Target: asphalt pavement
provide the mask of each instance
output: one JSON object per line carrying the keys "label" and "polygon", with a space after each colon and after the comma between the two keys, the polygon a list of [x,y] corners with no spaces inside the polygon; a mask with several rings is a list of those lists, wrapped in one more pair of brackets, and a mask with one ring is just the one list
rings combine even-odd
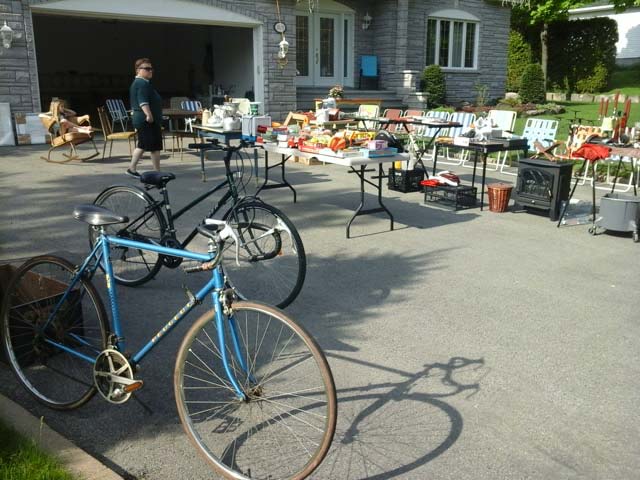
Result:
{"label": "asphalt pavement", "polygon": [[[557,227],[547,217],[523,212],[495,213],[477,208],[456,212],[423,205],[422,194],[383,190],[383,200],[395,217],[395,231],[383,215],[357,217],[349,240],[345,236],[345,226],[359,200],[357,177],[342,167],[327,165],[308,166],[289,162],[288,178],[298,191],[298,203],[285,188],[266,191],[260,197],[286,212],[302,235],[308,259],[307,279],[298,299],[286,310],[316,337],[328,356],[336,380],[339,402],[338,430],[329,455],[312,478],[345,480],[368,479],[636,479],[640,470],[640,388],[636,383],[640,375],[640,244],[634,244],[629,234],[588,235],[586,225]],[[5,364],[0,364],[0,392],[20,404],[77,445],[127,479],[166,480],[217,478],[188,443],[177,416],[172,384],[174,358],[187,325],[180,325],[142,364],[143,389],[123,406],[110,405],[98,397],[73,412],[57,412],[38,405],[19,385]],[[0,262],[63,249],[78,258],[87,253],[87,228],[70,216],[75,203],[91,202],[100,190],[113,183],[134,184],[124,173],[128,164],[126,145],[114,146],[114,159],[60,165],[47,163],[38,158],[45,147],[0,148]],[[181,284],[190,282],[180,270],[162,269],[156,279],[141,288],[119,288],[120,305],[129,344],[138,345],[168,320],[169,314],[187,302]],[[178,176],[169,186],[175,210],[222,177],[221,162],[207,161],[208,183],[201,183],[197,156],[188,153],[184,158],[163,156],[162,167]],[[208,211],[209,203],[182,218],[177,228],[187,231]],[[515,183],[515,177],[489,172],[490,179]],[[450,168],[468,181],[472,170],[456,166]],[[589,200],[590,189],[580,185],[575,198]],[[151,167],[147,157],[140,169]]]}

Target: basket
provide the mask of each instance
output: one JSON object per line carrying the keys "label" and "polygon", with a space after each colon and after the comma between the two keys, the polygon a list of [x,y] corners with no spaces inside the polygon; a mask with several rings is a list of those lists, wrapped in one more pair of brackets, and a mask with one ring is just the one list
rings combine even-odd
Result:
{"label": "basket", "polygon": [[488,185],[489,211],[501,213],[508,211],[508,204],[513,187],[511,184],[503,183],[494,183]]}

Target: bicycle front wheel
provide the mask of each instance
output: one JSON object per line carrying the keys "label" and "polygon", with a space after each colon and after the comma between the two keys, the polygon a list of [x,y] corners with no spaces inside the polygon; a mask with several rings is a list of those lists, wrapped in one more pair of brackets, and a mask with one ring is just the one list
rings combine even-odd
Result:
{"label": "bicycle front wheel", "polygon": [[96,391],[93,380],[93,363],[74,354],[69,350],[93,359],[106,348],[108,332],[107,315],[99,295],[91,281],[84,278],[79,279],[62,300],[75,275],[75,266],[63,258],[52,256],[41,256],[30,259],[16,271],[6,290],[2,315],[2,331],[4,347],[9,364],[20,382],[38,401],[52,408],[63,410],[79,407],[88,401]]}
{"label": "bicycle front wheel", "polygon": [[204,315],[191,327],[181,345],[175,367],[174,384],[177,405],[182,424],[190,440],[219,474],[230,479],[303,479],[316,469],[326,455],[334,435],[337,415],[337,402],[333,378],[324,354],[313,338],[301,327],[279,310],[259,303],[239,302],[233,304],[233,313],[225,324],[226,346],[230,369],[246,397],[239,399],[223,367],[213,311]]}
{"label": "bicycle front wheel", "polygon": [[236,205],[225,214],[224,219],[229,222],[238,235],[240,242],[237,263],[235,244],[228,243],[223,254],[223,267],[227,280],[243,300],[253,300],[274,305],[279,308],[284,308],[296,298],[302,287],[306,273],[306,256],[303,244],[299,234],[292,222],[277,208],[259,201],[252,201]]}
{"label": "bicycle front wheel", "polygon": [[[129,220],[127,224],[109,225],[105,227],[107,234],[142,242],[160,244],[166,229],[166,222],[160,210],[153,202],[147,193],[135,187],[123,186],[114,186],[106,189],[95,199],[94,204],[108,209],[120,215],[128,216]],[[154,277],[162,267],[162,256],[158,253],[116,245],[112,245],[110,255],[115,279],[118,283],[128,286],[137,286],[145,283]],[[97,227],[89,226],[89,237],[91,248],[95,245],[99,235]]]}

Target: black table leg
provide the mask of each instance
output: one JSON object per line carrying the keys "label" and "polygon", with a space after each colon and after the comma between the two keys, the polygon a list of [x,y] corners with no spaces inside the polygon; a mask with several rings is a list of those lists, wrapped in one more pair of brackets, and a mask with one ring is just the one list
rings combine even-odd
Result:
{"label": "black table leg", "polygon": [[[256,192],[256,196],[263,190],[278,188],[288,187],[292,191],[293,195],[293,202],[296,203],[297,201],[297,192],[293,186],[286,180],[285,173],[285,164],[288,159],[291,158],[291,155],[287,156],[284,154],[282,154],[281,162],[270,166],[268,160],[268,152],[265,151],[265,169],[264,180],[262,184]],[[281,166],[282,181],[272,184],[268,184],[269,180],[269,170]]]}
{"label": "black table leg", "polygon": [[482,181],[480,205],[480,210],[483,211],[484,199],[485,182],[486,178],[486,165],[487,161],[488,153],[483,153],[483,162],[482,177]]}
{"label": "black table leg", "polygon": [[[346,238],[350,238],[350,227],[357,216],[383,212],[389,216],[390,220],[390,230],[394,230],[394,218],[392,214],[382,202],[382,179],[385,178],[382,163],[378,164],[378,174],[375,178],[378,180],[377,184],[370,181],[365,178],[365,173],[375,171],[374,169],[368,169],[362,164],[358,170],[352,166],[350,173],[354,173],[360,178],[360,203],[348,223],[346,229]],[[367,209],[364,208],[365,198],[365,182],[377,189],[377,198],[379,207]]]}
{"label": "black table leg", "polygon": [[201,171],[201,177],[203,182],[206,182],[206,175],[204,162],[205,158],[205,151],[204,149],[200,149],[200,153]]}

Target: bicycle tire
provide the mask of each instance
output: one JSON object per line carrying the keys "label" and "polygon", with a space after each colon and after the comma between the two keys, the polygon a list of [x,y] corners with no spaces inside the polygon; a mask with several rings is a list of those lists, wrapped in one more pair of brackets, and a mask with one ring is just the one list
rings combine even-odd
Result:
{"label": "bicycle tire", "polygon": [[[119,224],[105,226],[106,232],[112,235],[139,241],[160,244],[166,231],[166,220],[161,211],[146,192],[136,187],[126,186],[112,186],[100,193],[93,203],[128,217],[130,222],[125,225]],[[139,286],[154,278],[162,266],[162,255],[153,252],[113,245],[110,254],[115,279],[117,283],[127,286]],[[98,235],[98,228],[89,225],[89,238],[91,249],[95,245]]]}
{"label": "bicycle tire", "polygon": [[[315,340],[281,310],[259,303],[239,301],[233,304],[233,317],[226,317],[225,330],[228,336],[233,324],[238,334],[240,354],[249,369],[243,370],[229,338],[226,347],[230,357],[229,365],[246,395],[246,400],[239,399],[227,379],[221,360],[213,311],[204,314],[192,326],[185,336],[178,353],[174,373],[174,387],[178,412],[185,432],[198,451],[219,474],[230,479],[261,478],[301,480],[312,473],[326,456],[334,436],[337,416],[337,402],[334,380],[326,358]],[[288,379],[292,389],[287,391]]]}
{"label": "bicycle tire", "polygon": [[93,376],[93,364],[46,342],[51,340],[89,356],[93,357],[106,348],[109,331],[107,315],[99,294],[91,281],[86,278],[81,278],[43,332],[36,332],[36,327],[47,321],[75,274],[76,267],[65,259],[50,255],[31,258],[17,269],[5,292],[2,314],[3,343],[8,363],[22,385],[40,402],[54,409],[67,410],[79,407],[88,401],[96,392]]}
{"label": "bicycle tire", "polygon": [[[280,210],[259,200],[251,200],[234,206],[224,214],[223,219],[229,222],[240,238],[239,258],[240,266],[236,262],[235,246],[232,241],[226,245],[223,254],[223,269],[228,282],[243,300],[253,300],[273,305],[279,308],[285,308],[297,297],[303,285],[306,274],[306,255],[301,237],[291,220]],[[269,235],[263,235],[271,229],[275,230]]]}

